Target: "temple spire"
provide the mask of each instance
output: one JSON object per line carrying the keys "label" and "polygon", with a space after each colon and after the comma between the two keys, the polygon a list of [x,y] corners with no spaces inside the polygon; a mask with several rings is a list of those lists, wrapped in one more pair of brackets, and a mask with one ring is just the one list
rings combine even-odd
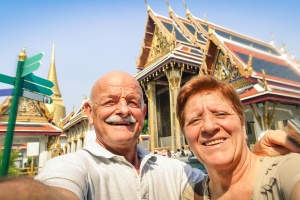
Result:
{"label": "temple spire", "polygon": [[52,54],[50,66],[48,74],[48,80],[52,81],[54,83],[54,87],[52,88],[53,94],[53,96],[57,98],[61,98],[61,95],[58,84],[56,72],[55,59],[55,45],[53,42]]}
{"label": "temple spire", "polygon": [[65,107],[63,103],[62,96],[59,89],[56,72],[55,59],[55,46],[53,42],[52,56],[49,71],[48,76],[48,80],[52,81],[54,83],[54,87],[52,88],[53,94],[51,97],[53,100],[52,104],[46,104],[46,106],[53,117],[53,121],[55,124],[59,124],[60,120],[66,116],[66,111]]}

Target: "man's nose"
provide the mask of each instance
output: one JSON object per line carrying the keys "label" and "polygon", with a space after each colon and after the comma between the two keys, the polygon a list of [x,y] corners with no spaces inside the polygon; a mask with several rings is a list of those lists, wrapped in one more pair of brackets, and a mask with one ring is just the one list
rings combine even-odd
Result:
{"label": "man's nose", "polygon": [[118,103],[117,105],[116,114],[121,114],[123,116],[127,116],[129,112],[129,107],[127,101],[125,99],[121,98]]}

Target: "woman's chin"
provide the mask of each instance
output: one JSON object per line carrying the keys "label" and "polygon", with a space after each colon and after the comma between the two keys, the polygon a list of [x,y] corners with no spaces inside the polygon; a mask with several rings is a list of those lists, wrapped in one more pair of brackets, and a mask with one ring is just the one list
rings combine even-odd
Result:
{"label": "woman's chin", "polygon": [[[221,156],[211,156],[211,157],[204,159],[202,158],[201,160],[199,159],[201,163],[202,163],[207,167],[211,167],[215,168],[227,166],[232,162],[232,158]],[[202,160],[204,161],[201,161]]]}

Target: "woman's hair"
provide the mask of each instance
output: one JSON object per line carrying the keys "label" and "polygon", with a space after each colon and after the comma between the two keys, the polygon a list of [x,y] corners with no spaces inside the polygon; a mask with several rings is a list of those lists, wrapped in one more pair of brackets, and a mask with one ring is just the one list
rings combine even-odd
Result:
{"label": "woman's hair", "polygon": [[233,109],[237,114],[243,123],[244,119],[244,113],[243,106],[240,100],[239,96],[236,91],[228,82],[216,80],[214,77],[207,75],[203,75],[205,76],[198,76],[194,77],[185,84],[181,89],[178,95],[177,100],[176,111],[176,115],[179,121],[182,130],[184,126],[185,116],[184,110],[187,102],[190,98],[197,94],[203,93],[206,92],[215,92],[221,94],[225,100],[229,100],[228,101],[231,105]]}

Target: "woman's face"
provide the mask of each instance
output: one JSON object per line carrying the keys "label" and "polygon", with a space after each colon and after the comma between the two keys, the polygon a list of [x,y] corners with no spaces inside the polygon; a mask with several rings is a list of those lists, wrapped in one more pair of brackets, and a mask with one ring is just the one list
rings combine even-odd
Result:
{"label": "woman's face", "polygon": [[188,143],[195,155],[207,168],[212,167],[223,167],[238,162],[238,158],[242,153],[243,148],[246,148],[246,134],[244,124],[234,110],[228,100],[224,98],[217,92],[205,92],[193,96],[188,100],[184,110],[185,118],[183,130]]}

